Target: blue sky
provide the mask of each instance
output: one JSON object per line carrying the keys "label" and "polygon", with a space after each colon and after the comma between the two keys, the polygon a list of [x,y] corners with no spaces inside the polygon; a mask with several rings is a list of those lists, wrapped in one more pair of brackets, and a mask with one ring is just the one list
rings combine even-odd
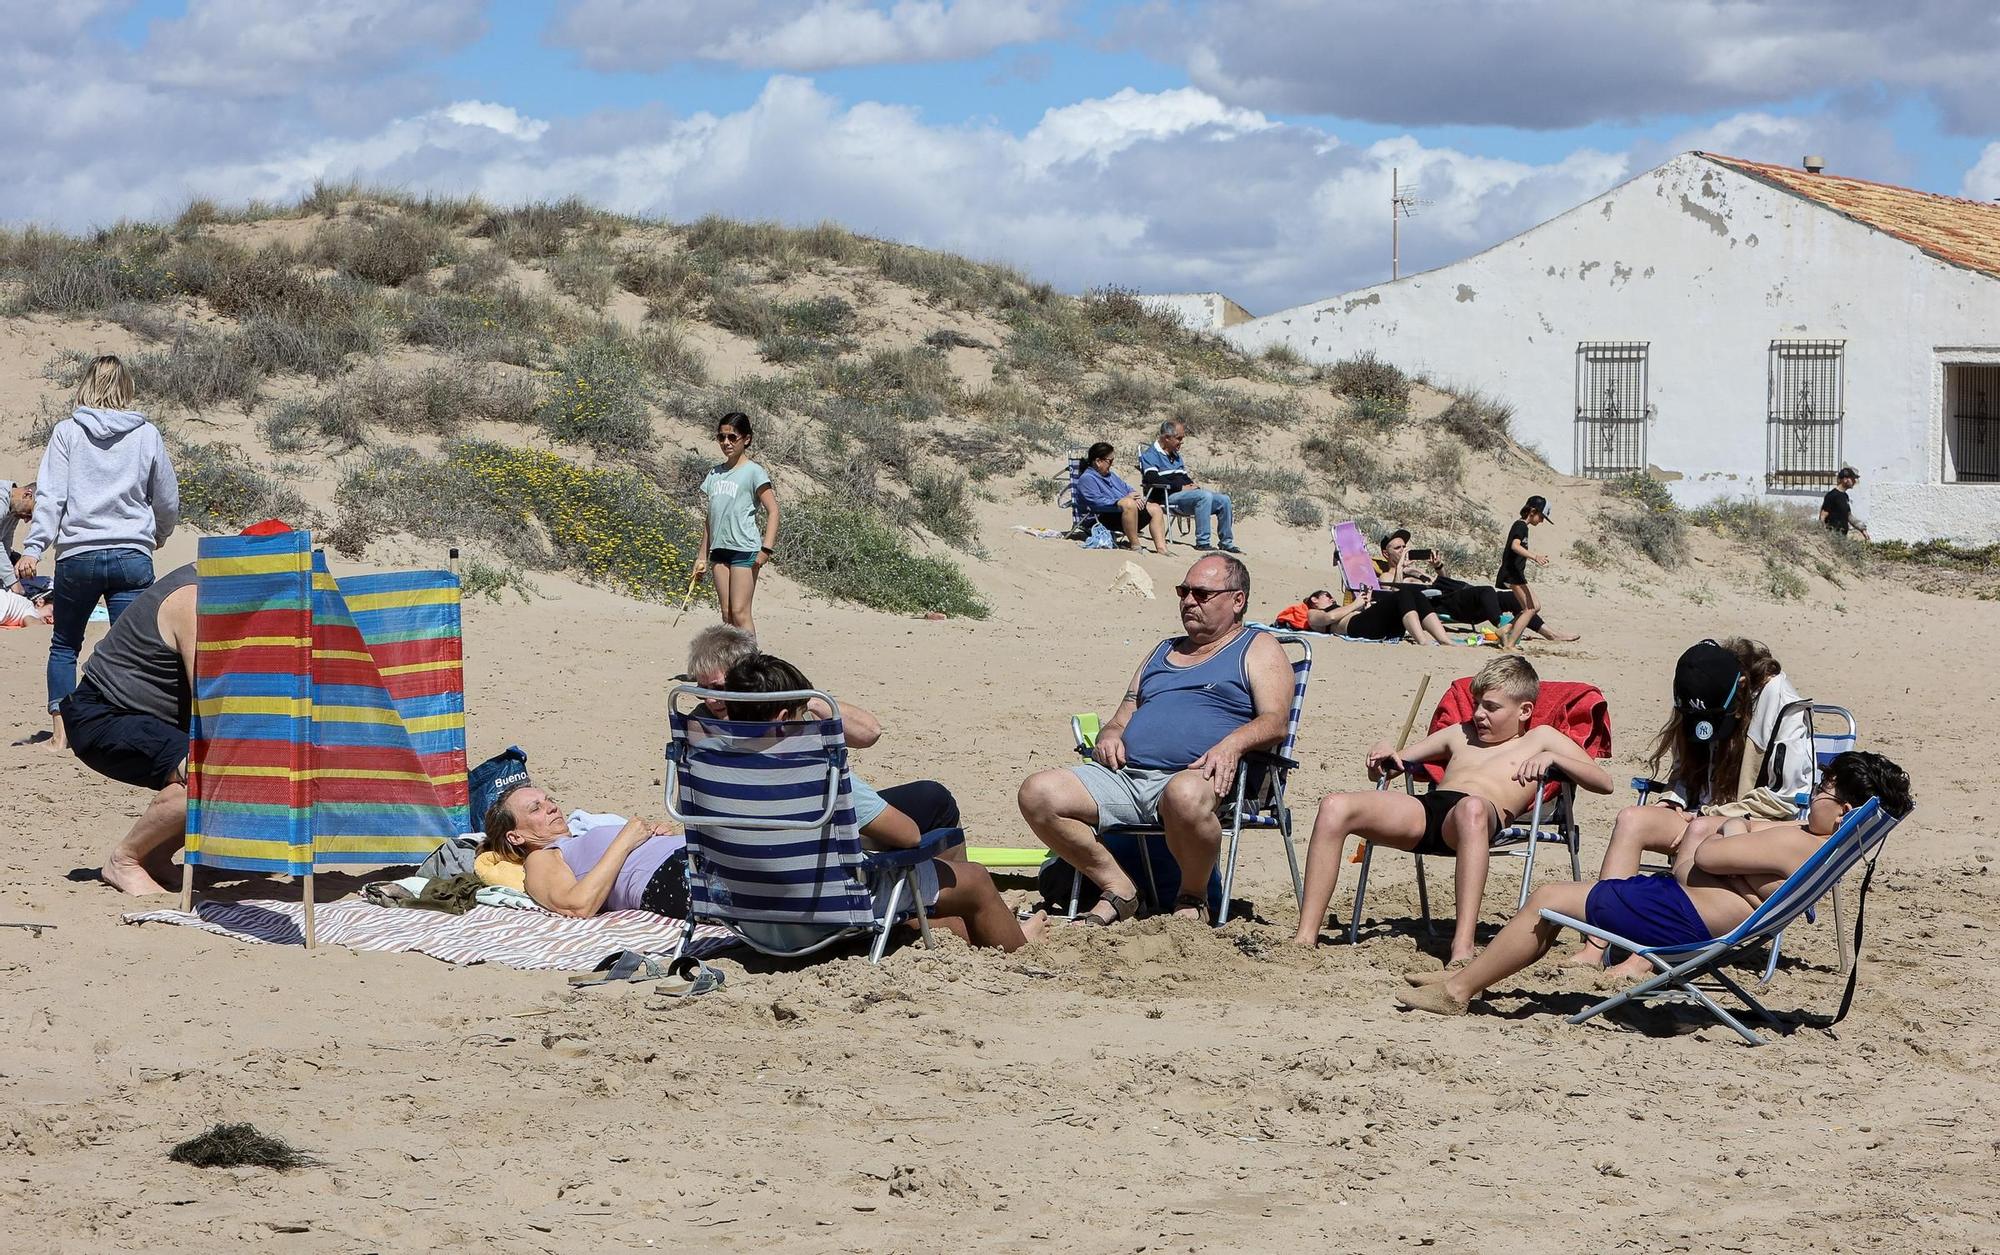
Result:
{"label": "blue sky", "polygon": [[0,218],[76,229],[121,217],[171,215],[190,195],[285,200],[330,177],[515,201],[577,194],[625,211],[686,219],[711,211],[800,222],[832,218],[864,231],[1009,262],[1070,290],[1112,282],[1151,291],[1218,287],[1261,312],[1386,278],[1388,169],[1398,166],[1431,202],[1405,229],[1405,270],[1444,262],[1509,236],[1691,146],[1784,163],[1822,151],[1835,171],[1963,195],[2000,197],[2000,95],[1989,88],[2000,41],[2000,7],[1983,0],[1429,0],[1096,0],[517,0],[0,0],[0,17],[22,35],[0,50],[0,155],[18,175],[0,194]]}

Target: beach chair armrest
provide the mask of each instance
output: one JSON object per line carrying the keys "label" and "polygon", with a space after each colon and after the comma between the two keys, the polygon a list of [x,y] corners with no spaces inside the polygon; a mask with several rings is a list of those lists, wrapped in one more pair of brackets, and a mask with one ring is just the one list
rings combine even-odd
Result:
{"label": "beach chair armrest", "polygon": [[965,842],[963,828],[946,828],[926,832],[916,846],[903,849],[870,851],[863,864],[867,869],[897,868],[916,866],[937,857],[941,850]]}
{"label": "beach chair armrest", "polygon": [[1296,760],[1269,750],[1251,750],[1243,753],[1238,760],[1241,764],[1278,769],[1287,771],[1297,769],[1300,764]]}
{"label": "beach chair armrest", "polygon": [[1611,931],[1551,909],[1542,909],[1539,914],[1542,919],[1577,931],[1588,937],[1604,941],[1609,944],[1633,953],[1646,949]]}

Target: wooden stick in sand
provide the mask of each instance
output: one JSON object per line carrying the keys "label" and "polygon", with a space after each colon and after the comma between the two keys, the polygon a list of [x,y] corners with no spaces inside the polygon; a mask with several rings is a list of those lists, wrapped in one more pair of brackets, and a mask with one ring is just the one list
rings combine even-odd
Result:
{"label": "wooden stick in sand", "polygon": [[681,605],[672,624],[676,627],[691,603],[692,594],[699,579],[698,566],[691,567],[689,582]]}
{"label": "wooden stick in sand", "polygon": [[[1428,672],[1421,679],[1397,739],[1396,747],[1398,754],[1405,747],[1427,691],[1430,678]],[[1358,863],[1363,860],[1367,842],[1361,841],[1350,858],[1350,863]]]}

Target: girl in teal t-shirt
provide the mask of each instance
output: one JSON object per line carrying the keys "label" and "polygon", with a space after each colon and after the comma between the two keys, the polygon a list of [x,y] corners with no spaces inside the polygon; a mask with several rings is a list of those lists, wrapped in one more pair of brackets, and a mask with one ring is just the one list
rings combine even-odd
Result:
{"label": "girl in teal t-shirt", "polygon": [[[754,634],[751,608],[758,572],[773,555],[781,514],[773,484],[764,469],[747,457],[753,434],[751,420],[741,412],[731,412],[718,421],[716,437],[725,459],[708,473],[701,486],[707,501],[701,550],[695,562],[695,576],[711,570],[724,623]],[[761,502],[767,514],[761,536],[756,525],[755,505]]]}

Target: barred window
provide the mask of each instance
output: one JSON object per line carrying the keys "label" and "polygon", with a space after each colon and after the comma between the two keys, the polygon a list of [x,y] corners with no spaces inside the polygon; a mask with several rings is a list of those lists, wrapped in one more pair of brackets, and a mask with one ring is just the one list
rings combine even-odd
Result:
{"label": "barred window", "polygon": [[1767,426],[1767,490],[1775,491],[1813,492],[1832,487],[1841,464],[1844,421],[1844,340],[1775,340],[1770,343]]}
{"label": "barred window", "polygon": [[1946,453],[1945,481],[1959,483],[2000,483],[2000,364],[1946,364],[1944,393]]}
{"label": "barred window", "polygon": [[1575,473],[1581,476],[1608,478],[1647,472],[1646,443],[1649,342],[1585,342],[1578,344],[1576,362]]}

